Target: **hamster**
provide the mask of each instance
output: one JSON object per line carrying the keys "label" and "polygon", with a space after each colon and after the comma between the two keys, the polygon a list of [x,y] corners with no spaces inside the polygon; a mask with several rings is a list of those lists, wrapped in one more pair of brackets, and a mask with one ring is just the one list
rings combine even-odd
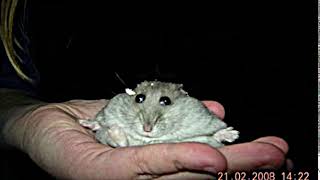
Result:
{"label": "hamster", "polygon": [[227,127],[226,123],[221,120],[200,101],[194,98],[189,96],[187,92],[182,89],[183,85],[168,82],[152,81],[145,81],[137,85],[134,90],[126,89],[126,93],[119,94],[112,98],[106,106],[98,113],[94,119],[85,120],[85,119],[78,120],[81,125],[90,129],[95,132],[96,139],[103,144],[109,145],[113,147],[119,147],[134,146],[161,143],[196,142],[205,143],[215,147],[220,147],[224,145],[223,142],[232,142],[239,137],[239,132],[235,130],[231,127]]}

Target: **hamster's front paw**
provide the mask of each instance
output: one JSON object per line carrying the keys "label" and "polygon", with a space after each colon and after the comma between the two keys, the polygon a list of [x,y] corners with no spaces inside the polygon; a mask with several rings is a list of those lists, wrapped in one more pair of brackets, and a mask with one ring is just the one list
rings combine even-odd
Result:
{"label": "hamster's front paw", "polygon": [[223,129],[215,133],[213,137],[219,142],[221,142],[226,141],[231,143],[232,142],[238,138],[239,138],[239,131],[235,130],[233,130],[233,127],[229,127],[224,129]]}
{"label": "hamster's front paw", "polygon": [[78,123],[82,126],[90,129],[93,131],[99,130],[101,127],[99,123],[98,122],[98,121],[87,119],[78,119]]}
{"label": "hamster's front paw", "polygon": [[117,126],[113,126],[108,129],[107,128],[107,133],[108,139],[112,140],[117,146],[122,147],[128,146],[128,140],[126,134],[122,129],[121,127]]}

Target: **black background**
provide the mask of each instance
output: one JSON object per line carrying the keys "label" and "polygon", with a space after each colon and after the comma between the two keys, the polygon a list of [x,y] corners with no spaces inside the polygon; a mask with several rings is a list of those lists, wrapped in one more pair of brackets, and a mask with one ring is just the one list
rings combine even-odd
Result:
{"label": "black background", "polygon": [[[141,81],[155,79],[183,83],[185,89],[192,96],[202,100],[209,99],[218,101],[225,106],[226,114],[225,121],[241,132],[239,142],[250,141],[260,137],[272,135],[281,137],[287,141],[290,147],[288,156],[295,164],[295,171],[314,171],[316,167],[317,146],[316,131],[317,108],[316,71],[316,14],[314,14],[314,24],[312,28],[312,9],[305,9],[304,5],[291,3],[283,5],[271,2],[267,3],[199,5],[188,4],[174,6],[161,4],[153,5],[117,6],[105,3],[96,5],[65,3],[41,3],[37,2],[30,5],[30,34],[32,45],[32,54],[41,75],[40,94],[51,103],[73,99],[91,99],[110,98],[116,93],[123,92],[125,87],[116,77],[115,72],[132,88]],[[13,171],[10,167],[18,169],[31,177],[39,177],[43,174],[25,155],[13,153],[14,159],[8,163],[7,170]],[[15,164],[22,159],[24,163]],[[313,44],[312,34],[315,34]],[[316,4],[313,10],[316,12]]]}

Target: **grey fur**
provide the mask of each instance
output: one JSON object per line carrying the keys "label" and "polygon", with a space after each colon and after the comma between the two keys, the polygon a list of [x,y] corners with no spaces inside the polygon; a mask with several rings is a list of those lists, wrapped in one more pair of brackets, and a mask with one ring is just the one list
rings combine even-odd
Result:
{"label": "grey fur", "polygon": [[[107,106],[100,111],[93,120],[80,120],[80,124],[91,129],[96,130],[96,136],[97,140],[104,144],[107,144],[114,147],[120,147],[161,143],[194,142],[206,143],[214,147],[219,147],[223,146],[223,141],[227,141],[231,142],[239,137],[239,132],[229,127],[214,114],[206,108],[202,102],[190,96],[182,89],[182,85],[178,84],[155,81],[150,82],[144,81],[134,89],[135,95],[129,95],[125,93],[119,94],[110,100]],[[171,104],[164,106],[159,104],[159,98],[167,95],[171,100]],[[139,94],[144,94],[146,98],[144,102],[140,103],[135,102],[135,97]],[[148,131],[144,130],[144,125],[147,127]]]}

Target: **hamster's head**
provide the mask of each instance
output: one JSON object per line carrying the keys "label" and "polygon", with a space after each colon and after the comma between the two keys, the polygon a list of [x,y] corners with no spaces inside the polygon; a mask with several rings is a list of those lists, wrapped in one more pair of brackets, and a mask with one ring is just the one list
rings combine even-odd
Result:
{"label": "hamster's head", "polygon": [[164,114],[170,111],[170,109],[176,106],[176,100],[182,97],[188,96],[187,92],[182,89],[183,84],[177,84],[164,82],[154,81],[145,81],[137,85],[137,86],[134,90],[135,94],[131,96],[132,100],[131,102],[135,104],[136,120],[135,126],[139,126],[134,128],[138,134],[143,136],[150,137],[159,137],[168,134],[173,127],[173,122],[165,118]]}

